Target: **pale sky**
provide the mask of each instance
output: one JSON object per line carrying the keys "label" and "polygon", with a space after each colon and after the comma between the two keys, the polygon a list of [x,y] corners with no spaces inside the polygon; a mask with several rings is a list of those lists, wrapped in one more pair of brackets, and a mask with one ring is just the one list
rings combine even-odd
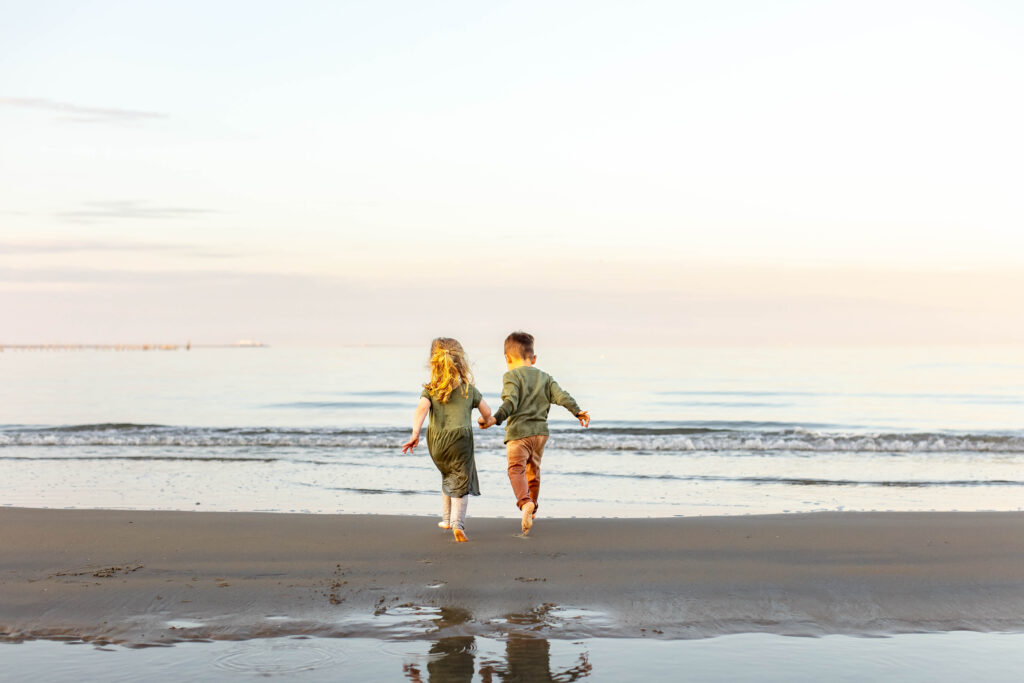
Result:
{"label": "pale sky", "polygon": [[699,344],[1024,343],[1024,4],[1016,2],[480,2],[0,2],[0,342],[220,342],[253,337],[272,344],[419,343],[437,333],[487,341],[521,326],[560,343]]}

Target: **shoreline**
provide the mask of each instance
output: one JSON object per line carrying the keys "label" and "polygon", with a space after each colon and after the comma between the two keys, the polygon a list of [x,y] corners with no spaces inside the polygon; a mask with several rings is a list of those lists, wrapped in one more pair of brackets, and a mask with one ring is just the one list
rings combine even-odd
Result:
{"label": "shoreline", "polygon": [[824,512],[755,516],[630,519],[539,519],[529,538],[519,537],[517,519],[469,518],[469,543],[457,544],[427,516],[29,509],[4,507],[0,509],[0,643],[48,637],[139,646],[207,639],[241,639],[293,635],[402,639],[528,632],[546,638],[614,637],[699,638],[739,633],[815,636],[831,634],[870,635],[939,631],[1024,631],[1024,512]]}

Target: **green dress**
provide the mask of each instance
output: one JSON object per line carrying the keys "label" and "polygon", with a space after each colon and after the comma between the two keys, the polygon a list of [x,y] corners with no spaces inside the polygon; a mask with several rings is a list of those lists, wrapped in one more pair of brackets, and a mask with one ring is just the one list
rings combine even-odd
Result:
{"label": "green dress", "polygon": [[453,497],[462,497],[466,495],[480,495],[478,478],[474,456],[474,441],[472,423],[472,410],[480,404],[483,395],[471,383],[468,387],[468,396],[464,394],[464,387],[458,385],[451,393],[447,403],[442,403],[432,396],[426,388],[420,395],[431,401],[427,438],[428,449],[435,465],[442,474],[442,490],[444,494]]}

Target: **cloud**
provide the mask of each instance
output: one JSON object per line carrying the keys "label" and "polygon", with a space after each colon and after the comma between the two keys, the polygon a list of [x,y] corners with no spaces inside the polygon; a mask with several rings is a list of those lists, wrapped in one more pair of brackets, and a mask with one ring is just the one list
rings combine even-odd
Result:
{"label": "cloud", "polygon": [[72,241],[63,240],[59,241],[13,242],[0,242],[0,256],[9,255],[35,255],[74,254],[88,252],[122,252],[175,254],[200,257],[227,257],[236,255],[224,252],[207,249],[198,245],[136,242],[120,240],[110,240]]}
{"label": "cloud", "polygon": [[79,210],[60,212],[55,215],[66,222],[87,223],[111,219],[138,219],[147,220],[190,219],[217,213],[217,211],[203,208],[153,205],[147,202],[131,200],[120,200],[116,201],[102,201],[86,202]]}
{"label": "cloud", "polygon": [[163,272],[155,272],[73,267],[18,268],[8,267],[0,267],[0,282],[16,283],[23,284],[40,282],[82,284],[118,284],[126,282],[151,281],[161,282],[169,273]]}
{"label": "cloud", "polygon": [[300,275],[249,272],[220,269],[154,269],[96,268],[75,266],[7,267],[0,265],[0,291],[5,286],[15,286],[22,290],[31,289],[33,285],[64,285],[85,290],[104,289],[111,291],[121,289],[144,289],[149,288],[164,289],[182,287],[195,288],[202,290],[213,287],[253,287],[257,282],[272,288],[300,285],[308,286],[310,279]]}
{"label": "cloud", "polygon": [[82,123],[130,123],[168,118],[167,114],[157,112],[101,107],[85,107],[69,103],[48,99],[38,98],[0,97],[0,105],[42,110],[61,114],[59,120]]}

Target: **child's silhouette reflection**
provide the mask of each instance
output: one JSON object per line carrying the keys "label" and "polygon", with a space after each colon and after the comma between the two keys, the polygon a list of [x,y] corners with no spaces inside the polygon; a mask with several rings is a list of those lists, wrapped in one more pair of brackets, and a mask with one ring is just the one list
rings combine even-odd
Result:
{"label": "child's silhouette reflection", "polygon": [[[558,673],[552,673],[550,666],[550,644],[546,638],[510,632],[505,643],[505,661],[486,659],[481,662],[479,673],[483,683],[528,681],[541,683],[575,681],[589,676],[592,669],[585,651],[581,653],[576,665]],[[476,645],[474,636],[451,636],[436,640],[430,649],[427,670],[429,683],[465,683],[472,681],[475,670]],[[459,608],[442,608],[436,623],[438,632],[471,620],[471,614]],[[530,613],[506,617],[509,624],[540,624],[540,614]],[[419,667],[407,663],[403,668],[409,679],[418,683],[425,683]]]}

